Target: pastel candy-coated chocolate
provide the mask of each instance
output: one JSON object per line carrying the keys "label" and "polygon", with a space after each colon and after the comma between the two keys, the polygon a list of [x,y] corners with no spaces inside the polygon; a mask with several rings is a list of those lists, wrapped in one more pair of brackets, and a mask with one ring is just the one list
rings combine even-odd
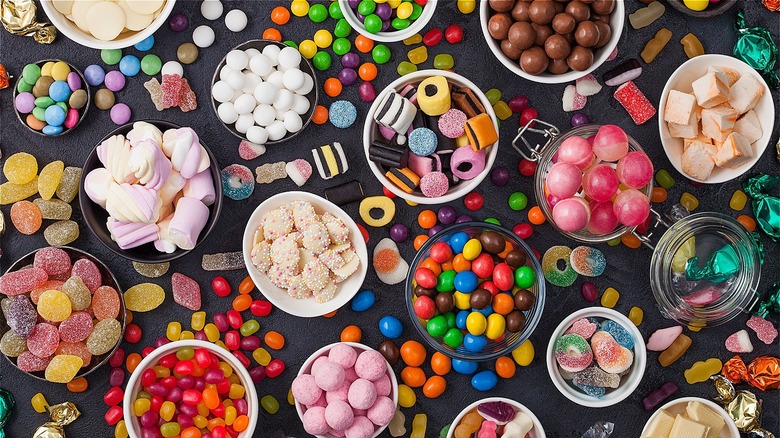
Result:
{"label": "pastel candy-coated chocolate", "polygon": [[674,326],[657,330],[651,335],[647,342],[646,349],[652,351],[662,351],[668,348],[682,332],[683,328],[680,326]]}

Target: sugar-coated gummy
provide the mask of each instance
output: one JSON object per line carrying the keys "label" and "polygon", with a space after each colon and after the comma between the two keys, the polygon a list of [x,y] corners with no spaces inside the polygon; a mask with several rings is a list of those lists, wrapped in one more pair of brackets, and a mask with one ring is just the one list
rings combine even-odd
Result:
{"label": "sugar-coated gummy", "polygon": [[124,296],[126,308],[134,312],[147,312],[153,310],[163,303],[165,296],[165,292],[161,286],[151,283],[141,283],[126,290]]}
{"label": "sugar-coated gummy", "polygon": [[110,351],[119,341],[121,337],[121,324],[115,319],[107,319],[96,323],[86,342],[87,348],[90,353],[94,355],[101,355]]}
{"label": "sugar-coated gummy", "polygon": [[79,276],[90,291],[93,292],[102,284],[102,276],[99,269],[95,263],[88,259],[84,258],[85,259],[80,259],[74,262],[72,269],[72,275]]}
{"label": "sugar-coated gummy", "polygon": [[120,310],[120,299],[119,294],[112,286],[101,286],[94,292],[92,299],[92,310],[96,319],[100,320],[116,318],[118,317]]}
{"label": "sugar-coated gummy", "polygon": [[65,320],[72,312],[71,307],[72,305],[69,296],[58,290],[50,290],[43,292],[38,299],[37,308],[38,313],[46,320],[54,322],[60,322]]}
{"label": "sugar-coated gummy", "polygon": [[133,268],[140,274],[146,277],[151,278],[157,278],[162,276],[167,273],[170,267],[170,262],[158,263],[145,263],[133,261]]}
{"label": "sugar-coated gummy", "polygon": [[172,290],[174,301],[178,304],[190,310],[196,311],[201,308],[201,292],[199,284],[191,278],[177,272],[172,275],[171,280]]}
{"label": "sugar-coated gummy", "polygon": [[84,361],[78,356],[66,355],[59,355],[52,358],[45,370],[45,376],[46,380],[56,383],[67,383],[73,380],[82,366]]}
{"label": "sugar-coated gummy", "polygon": [[39,193],[42,199],[47,200],[51,199],[54,195],[61,181],[64,170],[64,163],[61,161],[53,161],[45,166],[41,171],[38,178],[38,183]]}
{"label": "sugar-coated gummy", "polygon": [[58,198],[63,201],[69,203],[74,199],[78,192],[82,170],[78,167],[64,167],[60,183],[55,192]]}
{"label": "sugar-coated gummy", "polygon": [[90,305],[92,296],[89,290],[80,277],[73,275],[67,280],[65,282],[62,287],[62,292],[67,295],[71,303],[72,309],[78,311],[86,309]]}
{"label": "sugar-coated gummy", "polygon": [[54,246],[61,246],[66,245],[76,240],[79,236],[79,229],[77,223],[71,220],[64,220],[55,222],[48,226],[44,231],[44,237],[48,244]]}
{"label": "sugar-coated gummy", "polygon": [[61,200],[53,198],[48,200],[45,200],[41,198],[33,199],[33,204],[38,207],[41,213],[42,219],[53,220],[67,220],[71,218],[72,212],[72,208],[68,203]]}
{"label": "sugar-coated gummy", "polygon": [[50,247],[39,249],[34,256],[34,260],[33,265],[44,270],[48,275],[53,276],[65,273],[71,269],[71,261],[69,256],[66,251],[60,248]]}

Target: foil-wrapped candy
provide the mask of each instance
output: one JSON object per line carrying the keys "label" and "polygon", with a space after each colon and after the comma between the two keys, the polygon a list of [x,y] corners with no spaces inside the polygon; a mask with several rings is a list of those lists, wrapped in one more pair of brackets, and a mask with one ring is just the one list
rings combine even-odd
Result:
{"label": "foil-wrapped candy", "polygon": [[722,375],[717,375],[710,378],[718,394],[714,399],[722,405],[724,409],[740,431],[744,433],[752,433],[754,438],[775,438],[773,434],[760,427],[761,422],[760,420],[762,409],[761,402],[754,393],[744,390],[736,391],[730,381]]}
{"label": "foil-wrapped candy", "polygon": [[74,404],[70,402],[63,403],[47,407],[47,412],[49,416],[49,421],[38,427],[34,433],[32,438],[67,438],[63,427],[75,421],[80,416],[80,412]]}

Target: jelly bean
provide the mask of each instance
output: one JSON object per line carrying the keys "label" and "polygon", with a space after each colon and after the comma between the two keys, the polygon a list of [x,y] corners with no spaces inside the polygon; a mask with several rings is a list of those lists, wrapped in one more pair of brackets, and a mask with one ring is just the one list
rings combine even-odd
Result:
{"label": "jelly bean", "polygon": [[664,202],[667,198],[667,191],[665,188],[661,187],[653,187],[651,198],[651,202],[656,203],[660,203]]}
{"label": "jelly bean", "polygon": [[747,197],[744,192],[740,190],[736,190],[733,194],[729,202],[729,206],[732,210],[736,211],[740,211],[744,209],[747,202]]}
{"label": "jelly bean", "polygon": [[707,381],[711,376],[720,372],[723,366],[722,362],[717,358],[710,358],[705,361],[697,361],[689,368],[685,370],[684,375],[687,382],[691,384]]}
{"label": "jelly bean", "polygon": [[657,406],[677,392],[678,386],[672,382],[667,382],[643,398],[643,405],[646,411],[653,411]]}
{"label": "jelly bean", "polygon": [[753,232],[755,230],[756,226],[757,225],[755,220],[749,216],[745,215],[741,215],[737,217],[737,221],[745,227],[749,232]]}
{"label": "jelly bean", "polygon": [[205,325],[206,316],[206,312],[202,311],[198,311],[193,313],[191,317],[191,325],[190,325],[192,329],[198,331],[203,329]]}
{"label": "jelly bean", "polygon": [[401,336],[403,329],[400,320],[393,316],[389,315],[380,319],[379,324],[379,329],[383,336],[390,339],[395,339]]}
{"label": "jelly bean", "polygon": [[641,308],[637,307],[631,307],[630,311],[628,316],[630,321],[632,322],[637,326],[641,325],[641,324],[643,320],[643,311]]}
{"label": "jelly bean", "polygon": [[31,400],[31,404],[34,410],[38,413],[42,413],[46,412],[46,408],[49,406],[47,400],[46,402],[45,396],[41,393],[36,393]]}
{"label": "jelly bean", "polygon": [[266,367],[266,373],[268,377],[273,378],[277,377],[284,371],[285,367],[284,362],[279,359],[273,359]]}
{"label": "jelly bean", "polygon": [[110,426],[114,426],[122,419],[123,413],[122,407],[118,406],[114,406],[110,408],[104,415],[104,419],[106,423]]}
{"label": "jelly bean", "polygon": [[519,237],[524,240],[530,238],[533,233],[533,228],[530,224],[524,223],[520,223],[514,226],[512,230],[514,234],[515,234]]}
{"label": "jelly bean", "polygon": [[68,382],[66,386],[69,391],[73,393],[80,393],[86,391],[88,387],[88,382],[85,378],[81,377]]}
{"label": "jelly bean", "polygon": [[519,347],[512,351],[512,356],[516,363],[521,366],[527,366],[531,364],[535,355],[535,350],[530,340],[530,338],[522,343]]}
{"label": "jelly bean", "polygon": [[626,233],[620,236],[620,241],[626,246],[630,248],[635,249],[639,248],[642,244],[641,240],[636,236],[632,233]]}
{"label": "jelly bean", "polygon": [[659,362],[663,367],[667,367],[677,361],[687,350],[691,346],[692,341],[689,337],[681,333],[673,342],[670,346],[661,353],[658,358]]}
{"label": "jelly bean", "polygon": [[619,300],[620,296],[619,292],[615,289],[609,286],[605,291],[601,298],[601,304],[603,307],[612,308],[616,305],[618,300]]}
{"label": "jelly bean", "polygon": [[129,435],[129,431],[128,433],[126,422],[123,420],[121,420],[116,424],[114,434],[114,438],[127,438]]}
{"label": "jelly bean", "polygon": [[351,325],[344,328],[341,333],[340,338],[341,342],[360,342],[362,338],[362,330],[358,327],[354,325]]}
{"label": "jelly bean", "polygon": [[498,377],[494,371],[486,370],[475,374],[471,380],[472,387],[479,391],[483,392],[492,390],[497,385],[498,381]]}
{"label": "jelly bean", "polygon": [[406,408],[410,408],[416,404],[416,395],[412,389],[408,386],[404,384],[398,384],[398,403],[400,407]]}
{"label": "jelly bean", "polygon": [[256,300],[252,302],[250,308],[250,312],[255,316],[263,317],[269,315],[272,309],[272,305],[269,301],[263,300]]}
{"label": "jelly bean", "polygon": [[493,105],[494,112],[495,112],[497,117],[502,121],[507,119],[512,116],[512,111],[509,107],[507,103],[503,101],[499,101]]}
{"label": "jelly bean", "polygon": [[273,349],[278,350],[284,347],[285,342],[285,338],[279,333],[275,331],[270,331],[265,334],[264,340],[266,344]]}
{"label": "jelly bean", "polygon": [[410,62],[414,65],[418,65],[424,63],[428,58],[428,52],[427,47],[421,46],[407,52],[407,56]]}
{"label": "jelly bean", "polygon": [[514,361],[508,357],[503,356],[496,359],[495,365],[495,369],[496,373],[499,377],[507,379],[513,377],[516,372],[516,367]]}
{"label": "jelly bean", "polygon": [[404,368],[401,372],[400,376],[402,381],[408,386],[412,388],[416,388],[421,387],[425,384],[426,378],[424,371],[421,368],[408,366]]}
{"label": "jelly bean", "polygon": [[582,284],[581,288],[581,292],[584,299],[589,302],[595,302],[598,298],[598,291],[594,283],[587,281]]}
{"label": "jelly bean", "polygon": [[407,61],[401,61],[397,67],[397,72],[399,76],[403,76],[417,71],[418,70],[417,66]]}
{"label": "jelly bean", "polygon": [[688,211],[693,212],[697,208],[699,204],[699,200],[694,196],[688,192],[684,192],[681,196],[680,200],[680,204],[685,207]]}
{"label": "jelly bean", "polygon": [[662,188],[667,189],[671,188],[674,185],[675,181],[671,175],[664,169],[660,169],[655,176],[656,181]]}
{"label": "jelly bean", "polygon": [[166,331],[166,337],[171,341],[176,341],[180,339],[182,328],[180,322],[174,321],[168,324]]}
{"label": "jelly bean", "polygon": [[450,44],[455,44],[459,43],[463,40],[464,34],[463,29],[459,25],[455,24],[451,24],[446,28],[444,32],[445,38]]}

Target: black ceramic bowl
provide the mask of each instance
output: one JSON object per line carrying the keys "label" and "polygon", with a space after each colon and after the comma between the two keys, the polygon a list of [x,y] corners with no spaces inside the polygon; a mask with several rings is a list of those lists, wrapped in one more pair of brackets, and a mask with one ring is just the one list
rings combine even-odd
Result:
{"label": "black ceramic bowl", "polygon": [[698,18],[709,18],[720,15],[725,12],[738,2],[736,0],[720,0],[716,3],[710,3],[707,8],[701,11],[694,11],[688,8],[683,2],[683,0],[668,0],[667,3],[675,9],[690,16]]}
{"label": "black ceramic bowl", "polygon": [[[306,96],[310,105],[309,110],[304,114],[300,116],[304,123],[298,132],[292,133],[288,132],[283,138],[273,141],[266,141],[265,145],[271,145],[280,143],[292,139],[305,130],[311,120],[318,101],[319,89],[316,74],[309,60],[302,56],[300,70],[312,77],[314,84],[313,88]],[[247,41],[231,49],[228,52],[235,50],[246,50],[252,48],[262,51],[267,45],[276,45],[282,48],[289,47],[285,44],[278,41],[257,39]],[[218,115],[217,108],[221,103],[210,96],[213,110],[219,123],[221,124],[235,136],[243,140],[247,140],[246,135],[241,133],[235,129],[235,125],[222,122]],[[214,84],[220,80],[219,75],[220,71],[226,64],[227,53],[222,59],[215,70],[209,90],[209,95]]]}
{"label": "black ceramic bowl", "polygon": [[[71,263],[75,263],[78,259],[86,259],[92,261],[98,268],[101,274],[103,285],[112,287],[118,292],[120,299],[120,311],[117,319],[121,324],[121,331],[120,340],[109,352],[99,356],[92,356],[92,361],[86,366],[84,366],[74,378],[83,377],[91,373],[107,362],[114,353],[121,343],[124,335],[126,324],[126,310],[123,292],[116,278],[108,267],[101,261],[92,255],[76,248],[65,246],[60,247],[70,255]],[[19,259],[10,266],[6,273],[20,270],[33,265],[35,254],[41,249],[36,249]],[[10,330],[4,315],[0,312],[0,336]],[[23,372],[37,379],[45,381],[44,371],[32,372]],[[11,364],[18,369],[16,358],[12,358],[4,355]]]}
{"label": "black ceramic bowl", "polygon": [[[133,123],[128,123],[114,130],[101,139],[89,155],[83,167],[82,177],[79,190],[79,200],[81,211],[89,229],[104,245],[117,254],[127,259],[144,263],[160,263],[170,261],[183,256],[191,251],[177,248],[173,253],[166,253],[158,251],[151,242],[134,248],[126,249],[121,249],[116,242],[112,240],[106,223],[109,216],[107,211],[91,200],[84,189],[85,180],[90,171],[102,166],[97,154],[97,146],[107,139],[114,135],[125,135],[132,129]],[[209,207],[210,214],[205,226],[199,235],[196,247],[204,241],[215,226],[221,211],[223,198],[221,174],[216,158],[207,146],[200,140],[201,144],[207,152],[211,161],[210,170],[215,186],[215,202]],[[144,120],[162,131],[180,128],[180,126],[170,122],[158,120]]]}

